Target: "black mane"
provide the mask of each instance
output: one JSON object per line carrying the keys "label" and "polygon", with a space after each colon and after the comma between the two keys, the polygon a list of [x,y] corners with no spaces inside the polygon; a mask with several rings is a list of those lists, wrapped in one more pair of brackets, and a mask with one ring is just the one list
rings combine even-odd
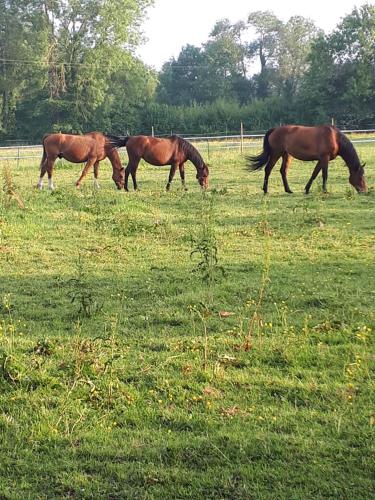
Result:
{"label": "black mane", "polygon": [[357,153],[352,143],[345,134],[337,129],[338,134],[338,138],[339,150],[338,154],[343,158],[350,170],[352,169],[355,171],[363,171],[363,166],[362,168],[361,162]]}
{"label": "black mane", "polygon": [[179,146],[186,155],[189,160],[198,168],[202,168],[206,165],[202,157],[196,148],[190,143],[181,137],[179,136],[174,136],[177,137],[177,138]]}

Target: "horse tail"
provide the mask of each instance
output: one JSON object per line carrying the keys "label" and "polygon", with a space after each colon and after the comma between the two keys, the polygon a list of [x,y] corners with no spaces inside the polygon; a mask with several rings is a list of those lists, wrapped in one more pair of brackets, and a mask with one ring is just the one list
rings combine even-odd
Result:
{"label": "horse tail", "polygon": [[246,158],[249,162],[248,166],[252,171],[260,169],[268,163],[271,153],[271,147],[269,143],[269,137],[276,128],[270,128],[266,133],[263,140],[263,151],[259,155],[251,156],[247,156]]}
{"label": "horse tail", "polygon": [[106,137],[109,143],[115,148],[119,148],[125,146],[130,137],[131,136],[120,136],[109,134],[105,134]]}
{"label": "horse tail", "polygon": [[41,161],[40,166],[42,169],[42,166],[44,163],[47,157],[45,146],[45,140],[50,134],[45,134],[42,139],[42,142],[43,152]]}
{"label": "horse tail", "polygon": [[344,160],[348,167],[353,167],[356,169],[361,166],[361,162],[358,155],[356,150],[355,150],[354,146],[347,136],[343,133],[340,130],[336,129],[338,135],[336,135],[339,148],[338,153]]}

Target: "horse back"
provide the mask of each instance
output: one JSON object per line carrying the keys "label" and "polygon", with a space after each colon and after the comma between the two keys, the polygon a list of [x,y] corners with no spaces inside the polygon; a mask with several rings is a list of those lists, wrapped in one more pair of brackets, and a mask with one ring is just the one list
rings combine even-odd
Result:
{"label": "horse back", "polygon": [[130,136],[127,142],[126,146],[129,157],[136,159],[142,158],[149,163],[158,166],[167,165],[174,161],[178,161],[177,155],[178,151],[178,144],[174,136],[165,138],[157,138],[150,136],[145,136],[142,135],[138,136]]}
{"label": "horse back", "polygon": [[302,160],[318,160],[323,157],[327,156],[331,159],[335,158],[338,152],[337,129],[329,125],[325,125],[312,127],[293,125],[286,125],[277,128],[273,131],[269,139],[271,147],[280,155],[287,153],[296,158]]}
{"label": "horse back", "polygon": [[85,162],[90,158],[96,158],[101,159],[98,149],[97,143],[94,138],[89,135],[85,135],[63,134],[60,133],[56,134],[48,134],[43,140],[44,149],[47,157],[53,159],[60,158],[64,158],[74,163],[80,163]]}

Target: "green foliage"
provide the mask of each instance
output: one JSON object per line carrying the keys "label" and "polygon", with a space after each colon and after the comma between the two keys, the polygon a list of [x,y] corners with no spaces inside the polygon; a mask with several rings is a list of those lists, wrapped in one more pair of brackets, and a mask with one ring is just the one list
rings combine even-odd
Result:
{"label": "green foliage", "polygon": [[9,206],[13,200],[18,204],[19,208],[24,209],[25,207],[24,203],[21,197],[18,193],[14,183],[12,173],[9,164],[6,164],[3,168],[2,172],[3,182],[3,193],[5,206]]}
{"label": "green foliage", "polygon": [[375,42],[375,7],[368,4],[359,8],[355,8],[351,14],[345,17],[340,25],[330,34],[325,36],[321,35],[313,45],[310,57],[310,67],[306,73],[299,99],[304,102],[309,102],[309,110],[303,111],[303,117],[310,116],[312,110],[316,110],[319,121],[328,121],[330,116],[335,118],[342,127],[358,127],[362,128],[374,124],[375,92],[374,59],[373,46]]}
{"label": "green foliage", "polygon": [[[151,71],[149,78],[140,77],[139,63],[133,55],[133,50],[140,43],[139,24],[144,15],[145,8],[152,4],[152,0],[115,0],[78,2],[74,0],[66,2],[32,2],[26,7],[22,0],[14,2],[1,2],[0,7],[4,14],[0,19],[5,22],[4,30],[0,30],[0,57],[4,59],[0,67],[0,87],[2,119],[0,126],[0,133],[21,135],[26,138],[39,138],[47,131],[81,132],[98,129],[97,117],[105,114],[99,125],[110,128],[112,124],[108,119],[108,107],[110,103],[110,114],[121,105],[127,104],[123,98],[116,102],[124,93],[134,103],[141,88],[144,92],[143,100],[147,98],[147,82],[152,80]],[[113,73],[119,76],[113,79]]]}
{"label": "green foliage", "polygon": [[100,303],[97,297],[97,293],[90,282],[86,271],[83,257],[80,252],[76,265],[77,269],[76,276],[70,279],[67,284],[69,289],[68,295],[70,298],[72,303],[78,307],[77,312],[78,317],[82,316],[89,318],[99,313],[103,307],[103,303]]}
{"label": "green foliage", "polygon": [[[168,134],[172,131],[185,134],[238,131],[242,120],[247,131],[264,130],[281,123],[297,123],[312,124],[330,122],[333,117],[340,128],[373,127],[375,119],[374,35],[375,15],[374,6],[366,4],[346,16],[332,33],[325,35],[309,20],[296,15],[284,22],[268,11],[251,12],[246,21],[231,23],[227,18],[216,22],[207,41],[200,47],[189,45],[183,48],[177,58],[166,62],[159,74],[134,57],[134,50],[140,42],[140,24],[152,0],[76,1],[42,3],[18,1],[1,3],[0,30],[0,138],[20,137],[38,142],[46,131],[84,132],[98,129],[115,133],[150,134],[152,125],[157,133]],[[254,62],[258,64],[259,71],[254,73]]]}
{"label": "green foliage", "polygon": [[[173,106],[166,114],[173,116],[169,127],[182,131],[198,132],[203,128],[205,132],[225,130],[228,122],[237,124],[230,129],[238,130],[239,114],[243,122],[247,119],[252,130],[259,128],[263,130],[281,123],[299,123],[312,124],[330,122],[333,116],[342,128],[373,126],[375,105],[373,101],[375,93],[374,60],[374,27],[375,19],[374,6],[366,5],[352,11],[331,34],[325,35],[309,20],[296,15],[284,23],[270,12],[257,11],[250,14],[247,23],[230,24],[228,20],[219,21],[215,26],[207,43],[200,47],[186,46],[177,59],[167,62],[161,71],[157,96],[158,102],[173,105],[185,105],[185,123],[176,126],[175,116],[177,112]],[[210,113],[217,108],[217,100],[240,103],[242,109],[240,113],[228,104],[226,115],[218,127]],[[197,103],[202,104],[200,121],[197,125],[187,107]],[[247,27],[255,30],[255,37],[248,45],[242,41],[242,34]],[[260,71],[251,77],[247,76],[250,61],[259,61]],[[262,111],[261,119],[251,117],[255,108]],[[166,130],[167,124],[158,122],[156,127]],[[276,109],[266,110],[276,102]]]}

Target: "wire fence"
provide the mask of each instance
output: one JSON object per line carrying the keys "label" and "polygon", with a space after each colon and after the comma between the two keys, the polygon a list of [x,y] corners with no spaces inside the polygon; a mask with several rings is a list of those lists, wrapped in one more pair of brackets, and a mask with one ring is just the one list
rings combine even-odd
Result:
{"label": "wire fence", "polygon": [[[208,159],[213,152],[224,150],[236,150],[242,154],[247,149],[262,148],[264,133],[258,134],[245,134],[223,135],[196,136],[192,134],[183,137],[193,144],[203,153],[207,154]],[[40,159],[42,155],[42,145],[24,145],[26,141],[18,141],[19,145],[9,145],[0,147],[0,161],[16,161],[18,165],[21,161],[31,159]],[[371,145],[375,143],[375,129],[364,129],[362,130],[343,130],[343,132],[350,136],[351,141],[355,144]],[[125,150],[125,148],[120,148],[120,150]]]}

